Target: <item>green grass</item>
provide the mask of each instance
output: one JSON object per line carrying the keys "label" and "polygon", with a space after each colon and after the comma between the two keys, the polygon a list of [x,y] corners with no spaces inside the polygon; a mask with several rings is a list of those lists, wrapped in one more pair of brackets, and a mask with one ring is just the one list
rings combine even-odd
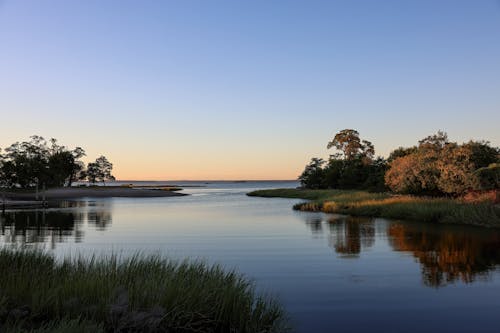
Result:
{"label": "green grass", "polygon": [[0,322],[4,331],[21,332],[62,332],[66,331],[101,332],[279,332],[286,330],[286,315],[279,303],[272,296],[256,294],[253,283],[234,271],[226,271],[216,265],[210,266],[202,262],[173,261],[157,256],[136,255],[124,260],[116,256],[84,258],[80,257],[58,261],[48,254],[37,251],[0,249]]}
{"label": "green grass", "polygon": [[347,190],[313,190],[291,189],[276,189],[250,192],[249,196],[298,198],[310,200],[309,202],[300,203],[294,206],[294,210],[309,211],[320,211],[328,213],[336,213],[360,216],[381,217],[412,220],[435,223],[450,223],[494,227],[500,227],[500,206],[489,203],[466,203],[455,199],[420,197],[400,195],[392,195],[388,193],[371,193],[363,191]]}

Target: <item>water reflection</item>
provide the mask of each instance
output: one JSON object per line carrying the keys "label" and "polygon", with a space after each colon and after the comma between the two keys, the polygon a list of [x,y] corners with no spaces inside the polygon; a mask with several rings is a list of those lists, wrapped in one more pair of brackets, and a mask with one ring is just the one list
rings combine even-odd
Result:
{"label": "water reflection", "polygon": [[459,226],[448,226],[372,219],[368,218],[337,216],[329,217],[325,215],[315,215],[303,218],[316,239],[320,233],[328,232],[328,244],[342,258],[356,258],[375,245],[375,240],[386,243],[395,251],[410,252],[421,266],[422,278],[425,285],[433,287],[440,287],[460,281],[466,283],[471,283],[479,279],[488,279],[491,272],[500,266],[500,231],[487,229]]}
{"label": "water reflection", "polygon": [[64,242],[70,237],[75,237],[75,242],[81,242],[83,234],[73,214],[41,210],[39,211],[26,211],[8,212],[0,217],[0,224],[2,239],[3,243],[23,244],[21,245],[40,243],[46,243],[50,244],[51,248],[54,248],[56,243]]}
{"label": "water reflection", "polygon": [[321,235],[323,232],[323,219],[320,217],[314,215],[316,214],[310,214],[310,216],[306,216],[305,221],[306,225],[310,228],[312,233],[314,236]]}
{"label": "water reflection", "polygon": [[408,251],[421,263],[423,281],[427,286],[440,287],[458,281],[470,283],[478,279],[487,279],[490,272],[500,266],[500,232],[496,230],[489,230],[452,226],[440,226],[406,223],[394,223],[389,226],[387,230],[390,245],[397,251]]}
{"label": "water reflection", "polygon": [[74,201],[72,202],[62,202],[59,208],[55,209],[24,210],[12,211],[8,211],[0,215],[0,219],[1,243],[16,245],[34,245],[43,243],[49,245],[53,250],[57,243],[67,242],[73,240],[77,243],[82,242],[84,237],[83,226],[86,224],[100,231],[104,231],[112,224],[112,212],[110,202]]}
{"label": "water reflection", "polygon": [[329,232],[330,230],[329,244],[335,251],[335,252],[344,256],[355,257],[359,255],[362,251],[374,245],[375,241],[375,228],[373,220],[364,218],[354,217],[332,217],[328,220]]}

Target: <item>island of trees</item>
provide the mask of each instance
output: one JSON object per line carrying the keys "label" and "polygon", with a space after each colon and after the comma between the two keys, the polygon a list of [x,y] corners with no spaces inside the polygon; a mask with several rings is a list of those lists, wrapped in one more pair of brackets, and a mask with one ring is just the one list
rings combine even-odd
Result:
{"label": "island of trees", "polygon": [[257,191],[248,194],[255,196],[304,198],[312,201],[296,205],[294,209],[371,216],[378,216],[443,223],[460,223],[500,227],[499,191],[500,187],[500,149],[485,141],[471,141],[460,144],[449,140],[447,134],[440,131],[419,141],[417,145],[410,147],[400,147],[391,152],[387,159],[375,156],[374,146],[371,142],[361,139],[358,131],[351,129],[344,129],[337,133],[327,145],[327,149],[333,148],[337,149],[326,161],[321,158],[312,158],[299,177],[302,189],[284,189]]}

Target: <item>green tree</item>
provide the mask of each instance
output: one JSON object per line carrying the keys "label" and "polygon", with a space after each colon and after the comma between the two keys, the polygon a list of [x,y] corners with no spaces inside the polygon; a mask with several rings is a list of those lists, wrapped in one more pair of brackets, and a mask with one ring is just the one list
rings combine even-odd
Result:
{"label": "green tree", "polygon": [[477,178],[478,184],[478,189],[483,190],[500,190],[500,163],[493,163],[486,167],[480,168],[474,172]]}
{"label": "green tree", "polygon": [[309,164],[305,168],[305,169],[302,173],[298,178],[303,186],[307,188],[314,189],[324,188],[324,173],[323,166],[325,162],[322,158],[312,158]]}
{"label": "green tree", "polygon": [[361,139],[358,131],[351,129],[344,129],[337,133],[332,140],[327,145],[327,150],[333,147],[342,152],[330,156],[328,163],[325,169],[325,187],[334,188],[342,188],[346,189],[363,188],[367,182],[368,178],[373,170],[373,166],[375,151],[373,144],[366,140]]}
{"label": "green tree", "polygon": [[403,157],[414,153],[417,151],[417,147],[415,146],[408,148],[403,147],[399,147],[390,153],[390,154],[387,160],[387,163],[390,163],[396,159],[400,157]]}
{"label": "green tree", "polygon": [[344,168],[345,161],[342,159],[330,157],[327,164],[324,169],[324,184],[323,184],[325,188],[340,188],[340,182]]}
{"label": "green tree", "polygon": [[473,141],[471,140],[462,146],[466,147],[471,150],[471,161],[474,165],[475,169],[483,168],[495,163],[500,163],[500,148],[491,146],[490,142],[486,141]]}

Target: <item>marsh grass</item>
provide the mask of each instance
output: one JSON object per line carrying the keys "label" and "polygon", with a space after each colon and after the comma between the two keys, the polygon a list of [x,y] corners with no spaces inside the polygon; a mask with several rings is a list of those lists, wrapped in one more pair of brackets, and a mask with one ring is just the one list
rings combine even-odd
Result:
{"label": "marsh grass", "polygon": [[281,189],[269,190],[255,191],[248,194],[252,196],[299,198],[312,201],[296,204],[293,209],[304,211],[320,211],[328,213],[336,213],[360,216],[381,217],[412,220],[435,223],[450,223],[474,225],[492,227],[500,227],[500,206],[485,202],[469,203],[455,199],[441,198],[419,197],[403,195],[393,195],[386,193],[371,193],[362,191]]}
{"label": "marsh grass", "polygon": [[274,298],[256,293],[253,283],[234,271],[226,271],[217,265],[210,266],[203,262],[171,261],[157,255],[147,256],[138,254],[125,259],[116,256],[67,259],[60,261],[41,251],[1,249],[0,255],[0,320],[5,328],[41,332],[49,330],[62,331],[71,325],[94,327],[93,332],[281,332],[286,329],[286,317],[282,308]]}

